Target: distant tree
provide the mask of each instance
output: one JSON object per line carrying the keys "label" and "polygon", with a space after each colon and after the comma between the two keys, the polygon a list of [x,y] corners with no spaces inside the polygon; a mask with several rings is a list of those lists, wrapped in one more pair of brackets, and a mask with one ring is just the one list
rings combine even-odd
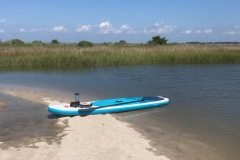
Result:
{"label": "distant tree", "polygon": [[93,43],[88,41],[80,41],[78,44],[78,46],[83,47],[92,47],[93,45]]}
{"label": "distant tree", "polygon": [[15,45],[23,45],[24,43],[22,40],[18,39],[13,39],[8,42],[9,43]]}
{"label": "distant tree", "polygon": [[51,44],[60,44],[60,42],[56,39],[55,39],[51,41]]}
{"label": "distant tree", "polygon": [[31,43],[40,45],[44,44],[41,40],[35,40]]}
{"label": "distant tree", "polygon": [[153,45],[161,45],[166,44],[168,40],[164,37],[162,38],[161,39],[160,35],[158,35],[153,37],[152,36],[152,40],[150,40],[146,43]]}
{"label": "distant tree", "polygon": [[118,43],[118,45],[127,45],[127,42],[124,40],[120,40]]}
{"label": "distant tree", "polygon": [[112,45],[112,42],[104,42],[101,44],[106,45]]}

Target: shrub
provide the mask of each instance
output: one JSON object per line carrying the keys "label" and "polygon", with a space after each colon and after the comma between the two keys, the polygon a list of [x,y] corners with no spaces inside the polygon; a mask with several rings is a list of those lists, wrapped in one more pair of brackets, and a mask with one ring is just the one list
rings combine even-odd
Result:
{"label": "shrub", "polygon": [[93,45],[93,43],[88,41],[80,41],[78,44],[78,46],[83,47],[92,47]]}
{"label": "shrub", "polygon": [[12,39],[11,41],[10,39],[10,44],[17,45],[23,45],[24,43],[22,40],[18,39]]}
{"label": "shrub", "polygon": [[55,39],[50,42],[53,44],[60,44],[60,42],[56,39]]}
{"label": "shrub", "polygon": [[44,43],[40,40],[35,40],[31,43],[38,45],[43,45]]}
{"label": "shrub", "polygon": [[127,42],[124,40],[120,40],[119,42],[115,43],[116,45],[123,46],[127,45]]}
{"label": "shrub", "polygon": [[147,42],[148,44],[157,45],[161,45],[166,44],[168,40],[164,37],[162,38],[161,39],[160,35],[159,35],[152,37],[152,40],[150,40]]}

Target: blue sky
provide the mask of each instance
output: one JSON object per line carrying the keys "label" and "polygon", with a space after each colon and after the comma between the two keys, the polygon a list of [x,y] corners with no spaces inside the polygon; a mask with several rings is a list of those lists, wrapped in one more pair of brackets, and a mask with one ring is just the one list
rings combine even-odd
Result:
{"label": "blue sky", "polygon": [[49,42],[54,39],[58,39],[61,42],[78,42],[82,40],[87,40],[95,43],[108,42],[117,42],[120,40],[125,40],[132,43],[144,43],[151,39],[152,36],[159,35],[167,38],[171,42],[187,42],[192,41],[211,42],[240,41],[240,1],[238,0],[182,0],[89,0],[0,0],[0,37],[1,41],[5,41],[16,38],[20,39],[27,42],[31,42],[34,40],[40,40],[45,42]]}

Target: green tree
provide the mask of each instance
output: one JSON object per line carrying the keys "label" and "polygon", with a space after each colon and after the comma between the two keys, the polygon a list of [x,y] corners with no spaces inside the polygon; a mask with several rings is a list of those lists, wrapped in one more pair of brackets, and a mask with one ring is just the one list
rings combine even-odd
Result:
{"label": "green tree", "polygon": [[56,39],[55,39],[50,42],[53,44],[60,44],[60,42]]}
{"label": "green tree", "polygon": [[166,37],[161,38],[160,35],[158,35],[153,37],[152,36],[152,40],[150,40],[146,43],[153,45],[163,45],[167,43],[168,39],[164,38]]}
{"label": "green tree", "polygon": [[17,45],[23,45],[24,43],[22,40],[18,39],[12,39],[11,41],[10,39],[10,44]]}
{"label": "green tree", "polygon": [[35,40],[31,43],[38,45],[43,45],[44,43],[40,40]]}
{"label": "green tree", "polygon": [[83,47],[92,47],[93,45],[93,43],[88,41],[80,41],[78,44],[78,46]]}
{"label": "green tree", "polygon": [[103,42],[102,45],[112,45],[112,42]]}
{"label": "green tree", "polygon": [[121,45],[127,45],[127,42],[125,40],[121,40],[116,44]]}

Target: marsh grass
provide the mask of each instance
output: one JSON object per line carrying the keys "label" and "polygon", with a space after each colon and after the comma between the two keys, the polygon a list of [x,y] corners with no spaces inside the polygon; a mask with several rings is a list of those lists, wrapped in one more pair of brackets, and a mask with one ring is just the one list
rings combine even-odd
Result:
{"label": "marsh grass", "polygon": [[65,67],[74,68],[83,67],[106,66],[132,65],[147,64],[240,64],[240,46],[236,46],[198,45],[175,45],[153,46],[142,46],[138,45],[122,46],[111,46],[97,45],[93,47],[86,48],[82,48],[75,45],[38,45],[6,46],[2,45],[0,48],[0,67],[49,67],[47,68],[56,67]]}

